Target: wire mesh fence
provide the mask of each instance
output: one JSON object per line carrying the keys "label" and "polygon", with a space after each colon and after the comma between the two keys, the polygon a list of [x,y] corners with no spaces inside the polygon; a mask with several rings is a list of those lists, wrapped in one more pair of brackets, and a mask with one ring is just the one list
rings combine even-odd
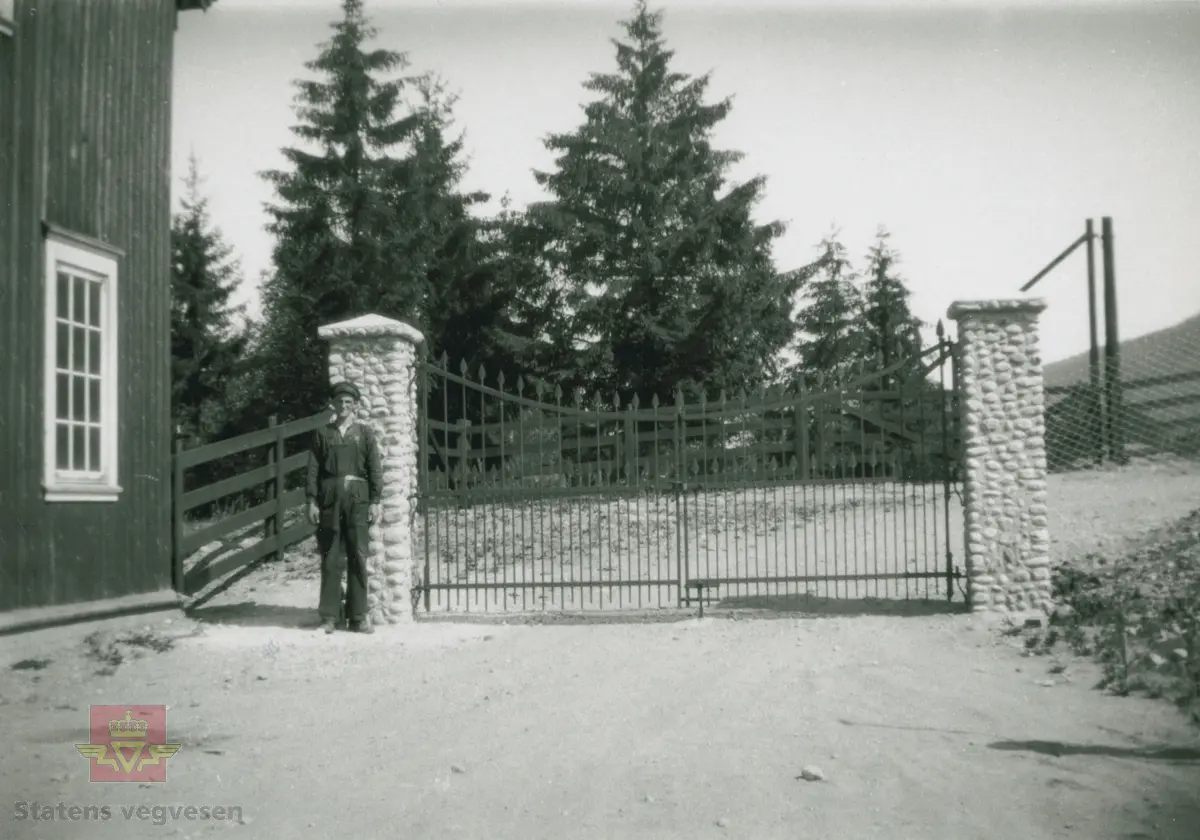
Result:
{"label": "wire mesh fence", "polygon": [[1200,316],[1168,329],[1121,344],[1119,357],[1100,356],[1095,365],[1085,356],[1050,365],[1046,369],[1046,427],[1048,468],[1055,473],[1113,464],[1124,464],[1135,458],[1166,455],[1193,458],[1200,456]]}

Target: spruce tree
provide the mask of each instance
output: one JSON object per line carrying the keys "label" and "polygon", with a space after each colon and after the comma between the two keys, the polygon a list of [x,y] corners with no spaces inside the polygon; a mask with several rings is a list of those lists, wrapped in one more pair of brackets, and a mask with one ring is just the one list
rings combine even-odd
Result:
{"label": "spruce tree", "polygon": [[230,303],[240,278],[238,265],[220,230],[212,224],[195,155],[190,158],[181,211],[172,219],[171,238],[172,259],[171,288],[172,410],[174,423],[184,435],[207,440],[222,435],[232,411],[229,389],[238,371],[247,340],[238,322],[245,306]]}
{"label": "spruce tree", "polygon": [[519,323],[522,297],[521,276],[511,269],[496,222],[474,212],[490,196],[460,190],[465,169],[463,135],[453,135],[453,97],[434,73],[384,79],[409,67],[405,53],[366,47],[377,34],[364,15],[361,0],[343,0],[343,19],[333,25],[334,35],[308,67],[321,78],[300,83],[297,135],[307,147],[284,149],[291,169],[266,173],[280,200],[270,208],[276,240],[273,271],[263,288],[265,322],[259,346],[264,413],[277,411],[291,418],[316,411],[326,391],[325,350],[316,333],[320,324],[372,312],[414,323],[424,332],[431,353],[468,362],[472,369],[513,367],[528,341],[532,323]]}
{"label": "spruce tree", "polygon": [[536,275],[515,269],[506,233],[514,221],[509,212],[491,220],[474,212],[491,197],[483,192],[461,192],[461,182],[465,173],[464,134],[452,135],[455,98],[436,75],[430,74],[415,80],[420,100],[414,111],[417,123],[412,152],[400,168],[394,205],[406,236],[404,248],[415,282],[427,290],[419,309],[433,356],[449,356],[457,372],[460,361],[466,361],[474,377],[481,365],[493,374],[506,369],[508,379],[515,381],[537,321],[535,308],[527,303],[537,291]]}
{"label": "spruce tree", "polygon": [[830,382],[850,376],[866,353],[866,337],[863,332],[862,320],[864,304],[856,273],[836,230],[823,239],[819,246],[818,271],[805,288],[795,322],[799,333],[795,345],[796,360],[791,380],[802,382],[809,389],[814,388],[821,376]]}
{"label": "spruce tree", "polygon": [[777,272],[770,249],[783,230],[781,223],[756,224],[751,216],[766,184],[762,177],[733,185],[726,174],[741,155],[712,147],[712,133],[732,109],[729,98],[706,105],[709,74],[694,78],[671,69],[672,55],[661,33],[661,15],[637,0],[632,19],[622,22],[626,40],[615,40],[616,72],[592,74],[583,87],[599,97],[585,106],[583,123],[572,133],[551,135],[544,144],[556,157],[554,170],[534,174],[552,198],[530,208],[530,221],[538,232],[540,258],[559,309],[543,347],[559,365],[555,372],[565,385],[612,393],[669,399],[677,386],[695,398],[701,389],[749,387],[774,375],[778,353],[792,338],[791,302],[802,281],[802,272]]}
{"label": "spruce tree", "polygon": [[905,365],[888,378],[892,381],[907,381],[919,375],[920,363],[917,357],[922,347],[921,330],[923,323],[912,314],[910,307],[911,291],[898,271],[899,255],[890,245],[890,235],[882,226],[877,232],[875,241],[868,251],[866,274],[863,290],[863,318],[864,340],[869,355],[879,370],[904,361]]}
{"label": "spruce tree", "polygon": [[911,292],[898,269],[901,258],[890,242],[890,234],[881,226],[867,255],[866,279],[863,288],[863,324],[866,344],[870,357],[870,370],[895,369],[881,377],[880,387],[896,395],[877,403],[875,411],[884,421],[919,436],[916,442],[889,437],[888,450],[895,459],[892,467],[909,478],[938,476],[945,467],[940,463],[943,405],[941,387],[922,372],[922,351],[921,320],[913,315],[910,308]]}
{"label": "spruce tree", "polygon": [[426,292],[421,277],[406,260],[404,217],[396,209],[397,184],[403,181],[405,164],[402,154],[418,132],[418,119],[411,113],[396,117],[408,79],[383,77],[408,67],[406,54],[366,46],[378,34],[364,14],[362,0],[342,0],[343,18],[331,26],[335,33],[306,67],[320,78],[298,81],[298,123],[292,130],[302,144],[282,150],[290,168],[263,173],[278,197],[267,209],[272,219],[269,229],[274,235],[273,270],[262,291],[265,321],[259,354],[263,410],[294,418],[318,411],[328,387],[324,347],[317,336],[318,325],[371,312],[415,318]]}

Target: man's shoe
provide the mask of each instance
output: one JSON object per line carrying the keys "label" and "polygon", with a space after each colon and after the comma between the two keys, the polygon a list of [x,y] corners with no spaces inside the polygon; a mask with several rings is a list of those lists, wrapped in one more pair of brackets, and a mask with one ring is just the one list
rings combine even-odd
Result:
{"label": "man's shoe", "polygon": [[361,622],[352,622],[350,626],[351,632],[366,634],[374,634],[374,627],[367,621],[363,621]]}
{"label": "man's shoe", "polygon": [[336,626],[334,622],[330,620],[324,620],[321,625],[321,629],[323,629],[326,634],[332,634],[335,632]]}

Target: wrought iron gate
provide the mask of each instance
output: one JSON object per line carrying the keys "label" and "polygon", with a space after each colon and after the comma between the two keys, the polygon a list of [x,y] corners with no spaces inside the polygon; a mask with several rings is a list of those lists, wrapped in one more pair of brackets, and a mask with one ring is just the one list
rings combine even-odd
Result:
{"label": "wrought iron gate", "polygon": [[941,336],[936,346],[870,374],[793,390],[773,389],[687,404],[591,399],[497,377],[426,360],[422,363],[418,548],[424,552],[423,576],[415,588],[427,611],[569,610],[679,607],[701,599],[724,600],[801,594],[838,598],[953,598],[956,577],[953,546],[962,545],[962,515],[957,493],[960,458],[954,343]]}

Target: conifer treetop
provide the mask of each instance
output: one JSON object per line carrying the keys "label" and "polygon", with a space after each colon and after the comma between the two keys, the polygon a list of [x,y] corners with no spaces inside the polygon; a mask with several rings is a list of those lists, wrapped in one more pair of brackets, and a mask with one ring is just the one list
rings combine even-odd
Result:
{"label": "conifer treetop", "polygon": [[623,21],[624,39],[614,39],[616,69],[590,75],[583,88],[598,96],[583,107],[583,120],[573,132],[550,134],[543,143],[555,156],[553,170],[534,173],[551,200],[530,207],[530,215],[543,230],[543,259],[562,292],[563,315],[555,342],[575,355],[580,383],[610,391],[629,389],[648,399],[651,386],[669,400],[677,387],[696,389],[702,379],[756,379],[791,336],[790,307],[801,275],[775,271],[770,245],[784,231],[781,223],[756,224],[752,214],[766,184],[763,177],[728,184],[728,170],[742,155],[713,147],[712,131],[731,111],[732,99],[705,102],[710,74],[694,77],[671,70],[672,53],[662,36],[662,15],[639,0],[630,19]]}

